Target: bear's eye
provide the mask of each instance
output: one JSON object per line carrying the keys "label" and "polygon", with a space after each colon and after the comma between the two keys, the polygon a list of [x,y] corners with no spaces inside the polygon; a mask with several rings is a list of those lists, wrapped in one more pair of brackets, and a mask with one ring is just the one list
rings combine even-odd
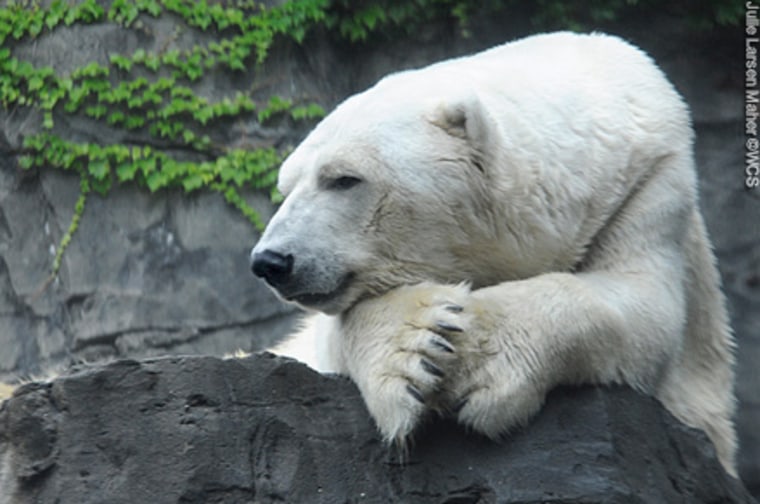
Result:
{"label": "bear's eye", "polygon": [[361,183],[362,179],[352,176],[340,176],[329,181],[327,185],[328,189],[341,191],[349,189]]}

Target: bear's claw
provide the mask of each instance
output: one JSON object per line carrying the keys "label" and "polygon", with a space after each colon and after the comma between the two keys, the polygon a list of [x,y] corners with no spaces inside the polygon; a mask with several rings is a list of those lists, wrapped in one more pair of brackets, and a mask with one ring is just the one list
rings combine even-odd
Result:
{"label": "bear's claw", "polygon": [[416,387],[414,385],[408,384],[407,383],[406,388],[407,392],[416,400],[420,403],[424,405],[425,404],[425,400],[423,396],[421,391]]}
{"label": "bear's claw", "polygon": [[442,330],[450,332],[463,332],[463,329],[460,327],[443,321],[439,321],[436,323],[436,327]]}
{"label": "bear's claw", "polygon": [[461,399],[456,403],[455,403],[451,410],[453,414],[457,414],[466,406],[469,401],[469,397],[465,397]]}
{"label": "bear's claw", "polygon": [[455,349],[449,342],[437,335],[435,337],[430,339],[430,343],[434,346],[446,352],[451,354],[455,353]]}
{"label": "bear's claw", "polygon": [[438,366],[426,359],[421,359],[421,364],[424,370],[434,376],[439,378],[443,378],[445,374],[443,370]]}

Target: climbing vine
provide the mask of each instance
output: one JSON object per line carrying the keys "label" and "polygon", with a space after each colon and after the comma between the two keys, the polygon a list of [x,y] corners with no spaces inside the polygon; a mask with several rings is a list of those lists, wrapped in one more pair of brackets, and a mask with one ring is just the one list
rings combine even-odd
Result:
{"label": "climbing vine", "polygon": [[[216,144],[205,132],[214,121],[246,120],[264,124],[281,117],[295,122],[316,120],[326,114],[321,105],[275,96],[256,101],[254,89],[239,91],[214,103],[196,92],[194,86],[210,71],[243,72],[264,62],[277,39],[288,39],[300,45],[315,28],[325,30],[353,43],[360,43],[379,33],[414,32],[422,23],[446,17],[455,21],[467,37],[469,20],[477,8],[481,12],[517,7],[517,0],[486,0],[482,3],[463,0],[371,0],[360,2],[348,0],[290,0],[269,8],[250,0],[114,0],[109,3],[92,0],[9,0],[0,11],[0,103],[6,111],[21,107],[37,110],[42,118],[39,132],[24,138],[18,164],[24,169],[62,169],[80,176],[80,194],[76,202],[72,220],[57,249],[50,274],[57,275],[65,249],[75,233],[91,190],[106,195],[114,184],[135,184],[152,192],[175,186],[185,191],[210,190],[219,193],[259,229],[264,228],[259,216],[240,195],[240,188],[251,187],[270,192],[273,201],[278,199],[274,187],[277,170],[286,152],[270,147],[237,150]],[[185,49],[169,48],[155,52],[140,48],[130,53],[112,53],[105,64],[91,62],[61,76],[50,66],[38,67],[15,56],[13,49],[19,43],[68,26],[97,23],[115,23],[127,29],[139,29],[143,19],[174,15],[192,30],[213,33],[212,41]],[[611,20],[633,4],[652,4],[654,0],[594,0],[588,1],[537,0],[533,20],[545,27],[582,28],[582,19]],[[105,126],[151,139],[105,145],[69,141],[54,126],[63,115],[83,116]],[[701,6],[711,23],[734,24],[742,13],[718,0],[710,0]]]}
{"label": "climbing vine", "polygon": [[[218,192],[258,228],[264,228],[259,216],[240,195],[239,189],[246,186],[270,191],[275,200],[276,171],[285,153],[270,147],[251,149],[231,149],[215,144],[203,129],[214,121],[240,118],[265,123],[279,116],[289,116],[292,121],[311,121],[324,115],[324,109],[317,103],[299,103],[275,95],[259,103],[252,98],[253,92],[240,91],[215,103],[197,94],[192,85],[210,70],[240,72],[264,61],[275,38],[281,35],[300,43],[310,28],[325,19],[325,0],[290,2],[268,9],[244,1],[232,6],[185,0],[114,0],[108,8],[94,0],[75,2],[54,0],[47,5],[26,1],[11,1],[0,12],[0,102],[4,108],[29,107],[41,112],[41,130],[24,138],[19,163],[22,169],[53,168],[72,171],[80,176],[80,190],[72,220],[57,249],[52,268],[52,276],[59,270],[62,257],[78,226],[91,189],[105,196],[114,184],[134,183],[153,192],[176,186],[188,192],[205,189]],[[180,17],[190,27],[204,31],[214,30],[218,36],[206,45],[197,44],[187,50],[171,49],[156,53],[138,49],[130,54],[111,53],[107,64],[92,62],[60,76],[50,67],[37,67],[12,55],[14,42],[34,38],[66,25],[116,22],[126,28],[138,25],[140,15],[157,17],[167,13]],[[58,133],[54,126],[60,114],[85,116],[110,127],[144,134],[160,142],[159,146],[149,141],[107,145],[69,141]],[[170,155],[169,151],[185,153],[181,159]]]}

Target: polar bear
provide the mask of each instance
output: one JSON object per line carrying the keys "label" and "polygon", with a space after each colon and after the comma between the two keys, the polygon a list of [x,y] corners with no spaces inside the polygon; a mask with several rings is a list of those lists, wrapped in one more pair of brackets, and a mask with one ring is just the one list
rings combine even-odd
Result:
{"label": "polar bear", "polygon": [[735,476],[733,344],[714,258],[698,206],[689,109],[649,56],[615,36],[557,33],[533,36],[477,54],[390,75],[365,92],[350,97],[319,123],[282,165],[277,186],[285,198],[251,253],[252,269],[284,299],[317,313],[284,349],[321,370],[348,374],[356,383],[379,429],[388,441],[403,444],[429,412],[451,415],[465,426],[496,439],[538,411],[548,391],[559,384],[626,384],[658,398],[677,418],[708,433],[727,472]]}

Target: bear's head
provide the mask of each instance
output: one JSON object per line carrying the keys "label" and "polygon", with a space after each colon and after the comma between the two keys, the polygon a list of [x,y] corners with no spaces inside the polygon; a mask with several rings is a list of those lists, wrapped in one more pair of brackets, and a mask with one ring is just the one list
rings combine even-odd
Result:
{"label": "bear's head", "polygon": [[423,281],[462,282],[484,285],[502,281],[503,260],[499,258],[497,220],[491,185],[496,183],[489,172],[492,154],[499,143],[492,120],[476,98],[453,100],[409,97],[402,87],[386,80],[371,89],[347,100],[326,117],[285,161],[280,169],[278,189],[286,197],[251,253],[252,272],[264,279],[285,300],[330,314],[341,313],[362,298],[375,296],[400,285]]}

